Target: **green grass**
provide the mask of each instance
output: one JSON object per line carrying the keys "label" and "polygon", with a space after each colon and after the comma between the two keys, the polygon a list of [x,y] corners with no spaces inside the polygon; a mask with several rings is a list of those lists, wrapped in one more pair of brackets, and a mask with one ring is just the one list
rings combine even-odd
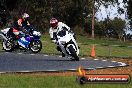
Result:
{"label": "green grass", "polygon": [[[97,38],[94,40],[90,38],[84,37],[86,36],[77,35],[77,42],[80,47],[80,56],[90,56],[91,52],[92,45],[94,44],[95,46],[95,50],[96,56],[103,56],[107,57],[105,56],[110,57],[108,56],[117,57],[132,57],[131,51],[132,53],[132,48],[128,48],[128,46],[132,46],[132,42],[128,42],[127,40],[127,42],[119,41],[115,39],[108,39],[110,40],[103,38],[101,39]],[[51,42],[49,34],[44,34],[43,33],[41,41],[42,40],[43,42],[43,48],[41,52],[41,53],[52,54],[59,54],[61,53],[56,50],[56,46],[55,44]]]}
{"label": "green grass", "polygon": [[77,42],[79,42],[83,44],[83,45],[94,44],[98,44],[107,46],[110,45],[117,45],[124,46],[128,46],[132,45],[132,42],[125,41],[127,42],[120,41],[116,39],[112,39],[102,38],[95,38],[94,40],[85,36],[77,35]]}
{"label": "green grass", "polygon": [[33,75],[24,75],[20,74],[22,75],[8,74],[3,74],[5,75],[0,75],[0,88],[131,88],[132,82],[128,84],[88,84],[80,85],[79,82],[78,84],[76,80],[77,76],[43,76],[37,75],[39,76]]}
{"label": "green grass", "polygon": [[[132,82],[128,84],[89,84],[81,85],[77,83],[76,78],[78,76],[49,76],[37,75],[33,75],[15,74],[0,74],[0,88],[131,88]],[[97,38],[94,40],[91,39],[83,36],[78,35],[77,37],[77,41],[80,47],[81,47],[80,52],[80,56],[90,56],[92,45],[95,44],[96,57],[97,56],[115,56],[122,57],[126,56],[128,57],[132,57],[132,48],[128,48],[127,46],[132,46],[132,43],[130,42],[121,42],[113,39],[111,40],[103,39],[99,39]],[[43,48],[41,52],[39,53],[52,54],[60,54],[56,49],[56,47],[54,43],[51,43],[51,41],[49,35],[50,34],[43,34],[41,39],[43,44]],[[2,47],[0,47],[0,51],[3,52]],[[114,45],[119,45],[117,46],[112,46]]]}
{"label": "green grass", "polygon": [[[98,56],[109,57],[132,57],[131,51],[132,53],[132,47],[130,48],[128,48],[128,46],[132,46],[132,42],[128,42],[127,40],[126,42],[115,40],[117,39],[113,39],[99,38],[95,38],[94,40],[85,36],[77,35],[77,42],[80,47],[80,54],[78,55],[82,56],[86,56],[86,57],[90,56],[91,52],[92,45],[94,44],[95,46],[95,51],[97,58]],[[51,42],[49,34],[42,34],[42,37],[41,38],[43,46],[41,52],[39,53],[50,54],[62,54],[56,50],[56,46],[55,44]],[[1,51],[5,52],[2,49],[1,45],[0,47],[0,51]],[[113,46],[116,45],[118,46]]]}

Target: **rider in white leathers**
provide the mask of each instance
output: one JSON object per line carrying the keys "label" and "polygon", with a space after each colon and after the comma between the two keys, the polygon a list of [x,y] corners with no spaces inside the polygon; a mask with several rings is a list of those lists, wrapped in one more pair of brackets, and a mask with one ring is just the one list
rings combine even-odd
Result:
{"label": "rider in white leathers", "polygon": [[55,40],[56,34],[57,32],[65,29],[68,31],[70,31],[70,27],[69,27],[65,24],[61,22],[57,22],[59,21],[55,18],[53,18],[50,20],[50,24],[51,26],[49,30],[49,33],[52,41],[55,43],[57,41]]}
{"label": "rider in white leathers", "polygon": [[[57,43],[56,38],[57,31],[58,32],[62,30],[65,30],[70,31],[70,27],[69,27],[65,24],[61,22],[57,22],[59,21],[55,18],[53,18],[50,20],[50,23],[51,27],[50,26],[49,32],[52,42]],[[57,50],[61,52],[62,52],[61,48],[57,45]],[[63,58],[65,56],[63,52],[62,55]]]}

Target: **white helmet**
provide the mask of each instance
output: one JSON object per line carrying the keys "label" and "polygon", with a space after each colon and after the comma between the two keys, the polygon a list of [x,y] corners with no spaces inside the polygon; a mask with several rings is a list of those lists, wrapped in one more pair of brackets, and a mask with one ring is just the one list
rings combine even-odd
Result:
{"label": "white helmet", "polygon": [[21,16],[24,18],[29,18],[29,15],[26,13],[25,13]]}

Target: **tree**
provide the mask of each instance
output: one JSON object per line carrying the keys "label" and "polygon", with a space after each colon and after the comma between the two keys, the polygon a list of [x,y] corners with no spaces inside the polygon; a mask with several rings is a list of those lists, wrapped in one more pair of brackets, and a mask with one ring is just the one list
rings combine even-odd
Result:
{"label": "tree", "polygon": [[116,32],[119,39],[121,42],[121,40],[123,37],[125,25],[126,22],[120,18],[115,17],[114,19],[110,21],[111,28],[109,29],[112,29]]}
{"label": "tree", "polygon": [[[107,9],[108,5],[114,4],[113,5],[116,3],[119,3],[118,0],[85,0],[83,1],[88,2],[91,4],[86,4],[88,3],[84,4],[84,6],[85,10],[84,8],[85,14],[88,12],[85,11],[86,7],[88,8],[89,7],[90,8],[89,12],[90,10],[89,16],[90,14],[92,19],[91,24],[91,28],[92,32],[91,30],[93,40],[94,38],[94,33],[95,29],[94,31],[95,27],[94,28],[95,24],[95,13],[100,9],[98,8],[102,5],[104,5]],[[87,20],[85,21],[87,22]],[[88,9],[87,8],[87,10],[88,10]],[[86,23],[86,24],[87,24],[88,23]],[[86,27],[85,28],[86,30]]]}
{"label": "tree", "polygon": [[[87,28],[86,32],[92,33],[91,29],[98,28],[96,27],[92,28],[92,24],[91,26],[92,20],[92,14],[97,12],[99,9],[100,5],[104,4],[107,8],[108,5],[118,3],[118,0],[94,0],[95,1],[94,5],[94,9],[93,8],[93,0],[17,0],[13,0],[13,4],[10,0],[1,0],[0,3],[1,1],[10,13],[12,17],[12,19],[18,19],[21,15],[24,12],[28,12],[29,16],[30,14],[30,19],[31,23],[41,30],[43,32],[47,31],[47,30],[49,27],[49,22],[50,18],[55,17],[56,17],[61,21],[65,22],[69,26],[73,28],[76,26],[83,27],[84,23],[89,22],[88,23],[88,30]],[[93,20],[96,20],[95,16],[94,18],[93,16]],[[94,22],[97,23],[97,22],[98,21]],[[12,4],[9,3],[11,2]],[[93,9],[94,11],[93,13]],[[85,21],[86,19],[86,22]]]}
{"label": "tree", "polygon": [[127,11],[128,17],[130,21],[130,25],[132,29],[132,0],[129,0],[128,2]]}
{"label": "tree", "polygon": [[104,21],[100,21],[99,23],[96,19],[95,24],[95,35],[98,35],[99,37],[103,37],[101,36],[106,37],[105,34],[105,32],[107,28],[106,24],[108,24]]}

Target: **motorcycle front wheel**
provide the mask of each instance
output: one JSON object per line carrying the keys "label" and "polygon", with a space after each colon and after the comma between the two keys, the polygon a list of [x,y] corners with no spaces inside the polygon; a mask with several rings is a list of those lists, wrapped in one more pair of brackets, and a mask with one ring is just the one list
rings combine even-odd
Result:
{"label": "motorcycle front wheel", "polygon": [[79,61],[79,58],[77,54],[76,53],[75,48],[74,50],[73,46],[70,45],[68,48],[71,54],[71,55],[74,59],[71,60],[78,61]]}
{"label": "motorcycle front wheel", "polygon": [[6,52],[10,52],[13,51],[14,47],[13,48],[13,43],[11,41],[7,40],[8,41],[4,40],[3,40],[2,44],[3,48]]}
{"label": "motorcycle front wheel", "polygon": [[29,47],[30,49],[33,53],[37,53],[41,51],[42,47],[42,42],[39,40],[36,40],[32,41]]}

